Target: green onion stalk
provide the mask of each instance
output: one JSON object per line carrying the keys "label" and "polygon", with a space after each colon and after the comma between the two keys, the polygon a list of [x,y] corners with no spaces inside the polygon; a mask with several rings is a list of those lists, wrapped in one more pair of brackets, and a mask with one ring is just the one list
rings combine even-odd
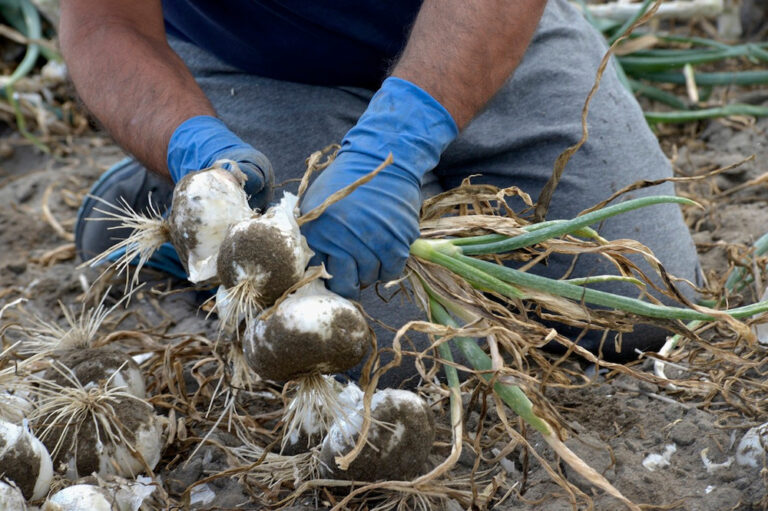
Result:
{"label": "green onion stalk", "polygon": [[[34,42],[29,42],[23,59],[11,75],[4,79],[4,90],[6,97],[14,111],[19,132],[45,153],[49,153],[50,149],[39,139],[27,130],[25,120],[14,94],[14,85],[21,79],[28,75],[33,68],[40,54],[40,45]],[[19,24],[21,32],[30,40],[40,40],[42,36],[42,29],[39,13],[30,0],[1,0],[0,6],[12,12],[20,12],[21,16]]]}
{"label": "green onion stalk", "polygon": [[[520,387],[515,385],[494,381],[492,370],[492,362],[490,358],[477,343],[475,339],[458,336],[450,339],[475,370],[479,371],[486,382],[493,383],[493,392],[516,414],[537,431],[558,456],[589,482],[619,500],[634,511],[641,509],[630,501],[603,476],[587,464],[567,447],[550,424],[534,412],[533,404]],[[429,295],[430,315],[434,322],[458,329],[458,324],[442,305],[438,297],[425,284],[424,288]],[[449,386],[454,390],[458,385],[458,377],[456,369],[452,366],[444,365]],[[449,362],[453,361],[450,349],[446,343],[442,343],[438,348],[442,358]],[[450,398],[454,399],[453,391]]]}
{"label": "green onion stalk", "polygon": [[651,123],[685,123],[708,119],[725,117],[738,115],[758,117],[764,117],[768,116],[768,107],[745,104],[731,104],[726,106],[693,110],[689,110],[665,112],[645,111],[644,115],[647,121]]}
{"label": "green onion stalk", "polygon": [[[692,321],[712,321],[716,319],[715,315],[685,307],[666,306],[612,293],[583,287],[583,282],[569,282],[531,274],[499,264],[475,258],[470,256],[498,254],[534,245],[555,237],[571,233],[618,214],[654,204],[671,203],[696,204],[688,199],[671,196],[652,196],[627,201],[591,212],[566,221],[554,222],[542,228],[532,229],[520,235],[502,238],[483,236],[453,240],[436,240],[420,239],[413,243],[410,250],[412,255],[444,267],[462,278],[478,290],[495,292],[510,299],[524,299],[528,297],[526,289],[538,291],[597,306],[610,308],[650,318]],[[768,310],[768,300],[720,312],[738,319],[747,318]]]}

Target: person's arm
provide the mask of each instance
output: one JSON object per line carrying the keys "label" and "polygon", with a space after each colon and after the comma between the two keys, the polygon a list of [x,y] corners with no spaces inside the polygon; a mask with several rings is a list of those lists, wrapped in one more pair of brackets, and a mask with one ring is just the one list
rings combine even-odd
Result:
{"label": "person's arm", "polygon": [[458,127],[462,129],[501,87],[520,62],[530,42],[546,4],[546,0],[425,0],[415,22],[403,54],[392,71],[392,75],[409,81],[421,87],[450,112]]}
{"label": "person's arm", "polygon": [[86,106],[120,145],[150,169],[176,182],[190,172],[209,167],[219,160],[234,160],[247,179],[244,187],[253,208],[264,209],[271,198],[274,177],[271,165],[265,156],[232,133],[216,115],[213,107],[186,66],[167,43],[160,0],[64,0],[61,5],[60,44],[72,81]]}
{"label": "person's arm", "polygon": [[348,297],[356,297],[361,287],[398,278],[402,273],[412,243],[419,235],[419,211],[421,204],[421,182],[424,175],[438,164],[442,152],[506,81],[520,62],[541,16],[546,0],[425,0],[401,58],[372,99],[366,111],[344,138],[341,149],[333,163],[322,172],[305,194],[300,208],[307,213],[338,190],[370,172],[392,152],[394,162],[369,182],[327,209],[315,220],[304,224],[302,230],[315,254],[314,264],[324,263],[333,278],[328,282],[329,289]]}
{"label": "person's arm", "polygon": [[160,0],[64,0],[61,5],[60,44],[71,77],[84,104],[120,145],[151,169],[167,176],[166,151],[173,132],[183,121],[197,115],[216,116],[213,108],[184,64],[166,42],[161,4]]}

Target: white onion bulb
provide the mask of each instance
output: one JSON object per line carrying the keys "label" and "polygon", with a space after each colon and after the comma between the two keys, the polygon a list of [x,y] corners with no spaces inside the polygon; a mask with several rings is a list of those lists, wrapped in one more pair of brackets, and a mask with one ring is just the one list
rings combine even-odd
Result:
{"label": "white onion bulb", "polygon": [[354,446],[363,423],[364,406],[361,400],[354,414],[336,418],[323,443],[320,455],[321,475],[341,479],[366,481],[389,480],[406,480],[414,478],[423,472],[435,436],[434,419],[429,406],[417,395],[406,390],[387,389],[374,393],[371,405],[372,422],[365,447],[345,472],[336,465],[335,458],[349,452]]}
{"label": "white onion bulb", "polygon": [[21,426],[4,421],[0,421],[0,469],[6,478],[13,481],[21,491],[25,498],[32,500],[40,499],[48,493],[53,476],[53,465],[47,449],[29,430],[26,423]]}
{"label": "white onion bulb", "polygon": [[26,511],[27,508],[25,500],[19,488],[4,481],[0,480],[0,510],[17,511]]}
{"label": "white onion bulb", "polygon": [[189,275],[188,279],[194,283],[204,282],[215,277],[219,247],[230,226],[255,215],[248,204],[246,193],[234,173],[220,168],[212,168],[188,174],[178,182],[174,190],[171,212],[168,218],[171,240]]}
{"label": "white onion bulb", "polygon": [[265,320],[254,320],[246,329],[244,351],[250,366],[263,378],[274,380],[287,380],[303,374],[314,373],[332,374],[342,372],[355,366],[363,359],[368,349],[369,331],[366,320],[354,304],[342,297],[326,289],[322,280],[316,279],[301,287],[269,311]]}
{"label": "white onion bulb", "polygon": [[302,278],[307,265],[313,255],[300,231],[296,221],[297,197],[287,192],[278,204],[268,209],[264,215],[247,219],[232,225],[221,245],[218,255],[217,271],[222,284],[231,290],[239,284],[247,283],[250,288],[248,292],[254,295],[256,301],[263,307],[269,306],[289,288]]}

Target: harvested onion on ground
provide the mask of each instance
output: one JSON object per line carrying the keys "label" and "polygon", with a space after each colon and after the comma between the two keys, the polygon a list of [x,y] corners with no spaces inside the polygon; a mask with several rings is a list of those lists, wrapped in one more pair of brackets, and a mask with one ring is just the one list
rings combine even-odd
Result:
{"label": "harvested onion on ground", "polygon": [[366,481],[389,480],[409,480],[423,473],[435,436],[434,419],[429,407],[418,395],[404,390],[387,389],[375,392],[371,404],[372,423],[363,449],[346,470],[340,470],[335,461],[336,457],[345,455],[354,447],[363,422],[364,407],[361,399],[354,413],[336,419],[325,437],[320,455],[320,467],[321,475],[338,479]]}
{"label": "harvested onion on ground", "polygon": [[60,374],[63,384],[51,378],[34,379],[37,406],[31,418],[32,425],[52,454],[57,470],[62,472],[70,481],[96,472],[99,476],[114,475],[128,477],[153,469],[159,461],[163,445],[161,423],[150,404],[126,391],[124,387],[115,387],[113,382],[119,373],[114,373],[108,379],[83,385],[70,370],[57,364],[52,367]]}
{"label": "harvested onion on ground", "polygon": [[26,499],[35,500],[43,498],[48,492],[53,476],[53,468],[51,458],[48,451],[41,441],[32,434],[26,425],[21,426],[0,420],[0,471],[5,478],[14,482]]}
{"label": "harvested onion on ground", "polygon": [[0,480],[0,510],[17,511],[26,511],[27,508],[25,500],[21,492],[17,486],[4,481]]}
{"label": "harvested onion on ground", "polygon": [[47,500],[43,506],[42,511],[123,511],[116,503],[113,507],[114,498],[107,490],[93,485],[85,484],[78,484],[66,488],[54,494]]}
{"label": "harvested onion on ground", "polygon": [[44,378],[65,387],[73,377],[82,385],[97,384],[101,381],[108,381],[113,388],[124,388],[127,392],[136,397],[142,399],[146,398],[146,388],[143,375],[137,363],[129,356],[118,349],[105,347],[89,348],[84,347],[67,350],[63,350],[52,353],[50,357],[57,361],[57,365],[66,367],[69,371],[62,371],[51,367],[44,373]]}
{"label": "harvested onion on ground", "polygon": [[[41,511],[137,511],[141,508],[142,504],[155,490],[155,486],[150,478],[140,477],[135,481],[120,480],[107,482],[99,479],[99,486],[83,483],[74,485],[61,490],[50,496],[43,506]],[[94,478],[86,478],[87,481]]]}

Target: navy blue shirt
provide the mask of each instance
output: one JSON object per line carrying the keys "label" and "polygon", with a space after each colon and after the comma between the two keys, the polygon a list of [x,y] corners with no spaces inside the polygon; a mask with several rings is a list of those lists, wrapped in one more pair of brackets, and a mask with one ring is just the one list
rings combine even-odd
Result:
{"label": "navy blue shirt", "polygon": [[421,5],[420,0],[162,0],[167,33],[187,40],[208,51],[223,61],[246,72],[276,79],[323,85],[343,85],[378,88],[387,71],[404,46],[411,26]]}

